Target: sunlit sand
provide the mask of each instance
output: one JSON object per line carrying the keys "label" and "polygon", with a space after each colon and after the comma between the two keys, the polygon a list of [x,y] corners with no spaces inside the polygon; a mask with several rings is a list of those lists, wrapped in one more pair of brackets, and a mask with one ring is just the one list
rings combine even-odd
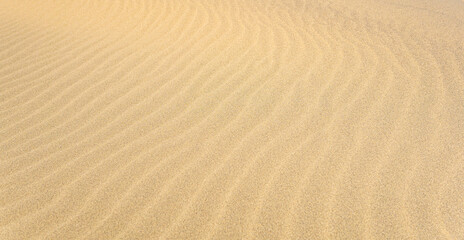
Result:
{"label": "sunlit sand", "polygon": [[464,1],[451,0],[176,0],[0,0],[0,239],[264,239],[464,239]]}

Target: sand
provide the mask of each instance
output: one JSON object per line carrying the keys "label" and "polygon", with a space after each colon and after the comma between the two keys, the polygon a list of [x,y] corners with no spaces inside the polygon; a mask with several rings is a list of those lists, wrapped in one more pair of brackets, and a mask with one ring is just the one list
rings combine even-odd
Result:
{"label": "sand", "polygon": [[464,1],[454,0],[159,0],[0,0],[0,239],[403,239],[464,239]]}

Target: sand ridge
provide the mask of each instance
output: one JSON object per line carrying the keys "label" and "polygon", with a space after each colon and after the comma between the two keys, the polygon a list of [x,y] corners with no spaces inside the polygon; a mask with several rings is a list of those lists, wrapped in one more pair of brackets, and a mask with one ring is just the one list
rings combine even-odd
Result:
{"label": "sand ridge", "polygon": [[170,0],[98,0],[94,1],[74,0],[0,0],[0,239],[464,239],[464,62],[464,5],[463,1],[283,0]]}

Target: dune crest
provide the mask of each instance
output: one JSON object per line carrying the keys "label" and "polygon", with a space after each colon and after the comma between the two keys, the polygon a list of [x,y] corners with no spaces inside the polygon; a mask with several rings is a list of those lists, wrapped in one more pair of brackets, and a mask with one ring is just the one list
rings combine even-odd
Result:
{"label": "dune crest", "polygon": [[464,239],[464,5],[463,1],[285,0],[113,0],[40,0],[0,0],[0,239],[418,239]]}

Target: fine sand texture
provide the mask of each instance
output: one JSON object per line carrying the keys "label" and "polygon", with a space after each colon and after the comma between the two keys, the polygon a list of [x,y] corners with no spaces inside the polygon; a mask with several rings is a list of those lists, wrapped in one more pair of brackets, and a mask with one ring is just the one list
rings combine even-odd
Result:
{"label": "fine sand texture", "polygon": [[296,239],[307,240],[330,239],[464,239],[464,2],[460,0],[0,0],[0,240],[49,239],[219,239]]}

